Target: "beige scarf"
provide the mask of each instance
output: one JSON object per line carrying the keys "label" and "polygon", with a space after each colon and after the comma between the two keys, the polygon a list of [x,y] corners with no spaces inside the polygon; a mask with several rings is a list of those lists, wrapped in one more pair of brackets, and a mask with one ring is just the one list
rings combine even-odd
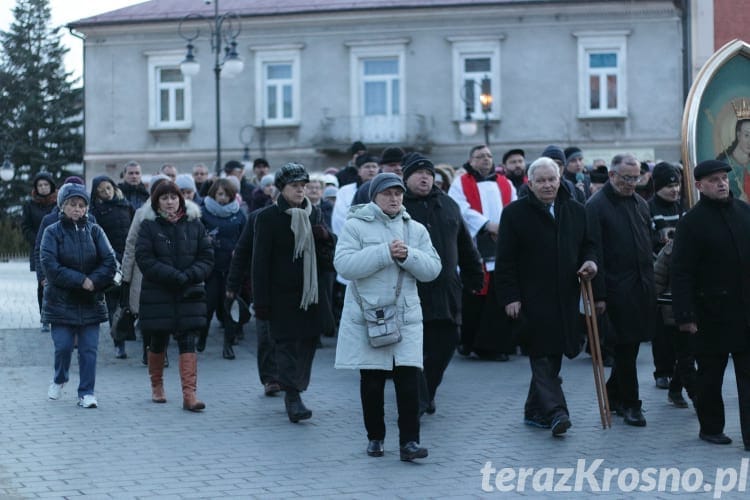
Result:
{"label": "beige scarf", "polygon": [[300,308],[306,310],[310,304],[318,303],[318,292],[317,263],[314,239],[310,222],[309,217],[312,211],[312,206],[309,200],[305,198],[304,208],[290,208],[284,211],[291,216],[291,229],[294,235],[295,243],[293,261],[303,255],[303,290]]}

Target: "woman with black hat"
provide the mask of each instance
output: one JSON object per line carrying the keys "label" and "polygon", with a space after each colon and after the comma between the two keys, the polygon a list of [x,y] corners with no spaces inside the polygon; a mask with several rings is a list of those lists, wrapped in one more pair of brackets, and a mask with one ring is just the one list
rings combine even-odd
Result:
{"label": "woman with black hat", "polygon": [[252,284],[256,317],[261,320],[269,320],[271,335],[276,344],[276,358],[279,382],[285,393],[285,404],[289,420],[294,423],[310,418],[312,413],[301,400],[300,393],[308,387],[315,350],[323,329],[319,300],[319,276],[322,271],[331,270],[335,238],[325,225],[322,214],[305,196],[305,186],[309,181],[309,175],[300,163],[288,163],[275,173],[275,183],[280,192],[277,203],[259,212],[255,224],[254,248],[252,259]]}
{"label": "woman with black hat", "polygon": [[[23,205],[22,214],[21,226],[24,237],[30,248],[34,248],[35,242],[40,225],[44,216],[51,212],[56,205],[57,201],[56,187],[51,175],[47,172],[41,172],[34,177],[31,195],[31,199]],[[39,309],[41,314],[43,293],[43,281],[38,281],[37,294]],[[30,271],[36,272],[36,264],[33,252],[30,252]],[[42,331],[49,331],[49,327],[42,322]]]}

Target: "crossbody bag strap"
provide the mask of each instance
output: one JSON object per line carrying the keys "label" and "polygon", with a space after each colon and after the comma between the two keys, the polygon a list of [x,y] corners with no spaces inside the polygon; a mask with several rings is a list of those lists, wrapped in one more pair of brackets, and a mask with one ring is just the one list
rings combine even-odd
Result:
{"label": "crossbody bag strap", "polygon": [[[399,274],[397,280],[395,296],[396,302],[400,294],[402,287],[404,274],[404,270],[399,267]],[[362,309],[363,309],[362,301],[357,288],[356,280],[352,280],[350,283],[352,287],[352,291],[356,300]],[[408,221],[404,219],[403,222],[403,229],[404,243],[408,245],[409,226]]]}

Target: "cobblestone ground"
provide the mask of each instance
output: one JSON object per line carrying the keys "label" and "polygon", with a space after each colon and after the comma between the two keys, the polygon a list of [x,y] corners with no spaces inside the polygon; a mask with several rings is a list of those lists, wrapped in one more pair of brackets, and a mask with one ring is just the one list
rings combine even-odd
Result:
{"label": "cobblestone ground", "polygon": [[264,397],[256,374],[254,332],[249,328],[233,362],[221,359],[220,327],[215,325],[199,362],[199,395],[208,405],[200,415],[181,410],[176,350],[169,351],[172,363],[165,374],[168,404],[151,404],[146,369],[140,363],[138,342],[128,343],[129,359],[115,361],[107,331],[102,327],[96,389],[99,409],[86,410],[76,407],[77,366],[75,360],[61,401],[47,401],[46,392],[52,373],[52,344],[48,334],[39,333],[34,279],[24,263],[0,263],[0,397],[0,498],[169,498],[470,498],[506,495],[530,498],[575,498],[593,496],[615,498],[670,498],[679,495],[695,498],[747,498],[749,452],[742,450],[734,376],[728,369],[726,380],[727,434],[736,440],[731,446],[711,446],[697,439],[698,426],[693,409],[676,409],[666,402],[666,392],[654,388],[649,344],[643,344],[639,361],[640,383],[648,427],[630,428],[615,416],[612,430],[600,429],[590,361],[586,355],[564,363],[562,375],[574,425],[564,438],[553,438],[549,431],[529,428],[521,424],[529,377],[528,360],[518,356],[505,364],[455,357],[438,392],[436,415],[423,417],[422,443],[429,448],[429,457],[419,463],[399,462],[395,402],[392,385],[387,385],[386,418],[389,431],[384,458],[367,458],[358,392],[358,373],[333,370],[334,339],[324,339],[315,361],[311,386],[303,399],[313,411],[313,419],[296,425],[286,419],[282,397]]}

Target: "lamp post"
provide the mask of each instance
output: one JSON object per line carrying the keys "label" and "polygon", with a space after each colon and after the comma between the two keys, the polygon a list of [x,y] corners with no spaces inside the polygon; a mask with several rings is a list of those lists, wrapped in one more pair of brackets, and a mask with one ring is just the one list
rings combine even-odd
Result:
{"label": "lamp post", "polygon": [[2,144],[2,148],[4,155],[4,159],[0,168],[0,179],[4,182],[10,182],[13,178],[15,174],[15,169],[14,165],[11,160],[11,155],[14,149],[13,145],[6,143],[4,140]]}
{"label": "lamp post", "polygon": [[220,103],[220,78],[223,70],[225,77],[231,78],[240,73],[244,68],[244,64],[237,52],[237,44],[236,39],[241,30],[239,16],[232,11],[219,15],[219,0],[213,0],[214,6],[214,15],[212,20],[197,14],[188,14],[179,22],[178,33],[187,43],[187,52],[185,58],[180,65],[181,73],[188,78],[197,75],[200,69],[200,65],[195,58],[193,41],[200,37],[200,29],[196,27],[194,32],[184,33],[183,24],[190,20],[209,20],[211,50],[214,56],[215,95],[216,135],[216,161],[215,170],[218,175],[221,171],[221,126]]}
{"label": "lamp post", "polygon": [[245,171],[248,171],[252,164],[252,160],[250,154],[250,144],[252,143],[253,135],[252,125],[245,125],[240,129],[239,136],[240,141],[243,145],[243,153],[242,162],[245,167]]}
{"label": "lamp post", "polygon": [[11,160],[11,155],[5,152],[4,159],[0,168],[0,179],[5,182],[9,182],[13,179],[15,172],[14,166]]}
{"label": "lamp post", "polygon": [[473,136],[478,130],[477,122],[472,117],[472,113],[474,109],[474,87],[479,86],[481,92],[479,99],[484,117],[484,125],[485,145],[490,146],[489,139],[490,126],[489,115],[492,109],[492,105],[493,99],[491,89],[491,80],[486,75],[482,78],[481,83],[474,80],[465,80],[464,86],[461,93],[461,98],[465,105],[465,109],[466,113],[463,121],[459,122],[459,130],[462,135],[467,136]]}

